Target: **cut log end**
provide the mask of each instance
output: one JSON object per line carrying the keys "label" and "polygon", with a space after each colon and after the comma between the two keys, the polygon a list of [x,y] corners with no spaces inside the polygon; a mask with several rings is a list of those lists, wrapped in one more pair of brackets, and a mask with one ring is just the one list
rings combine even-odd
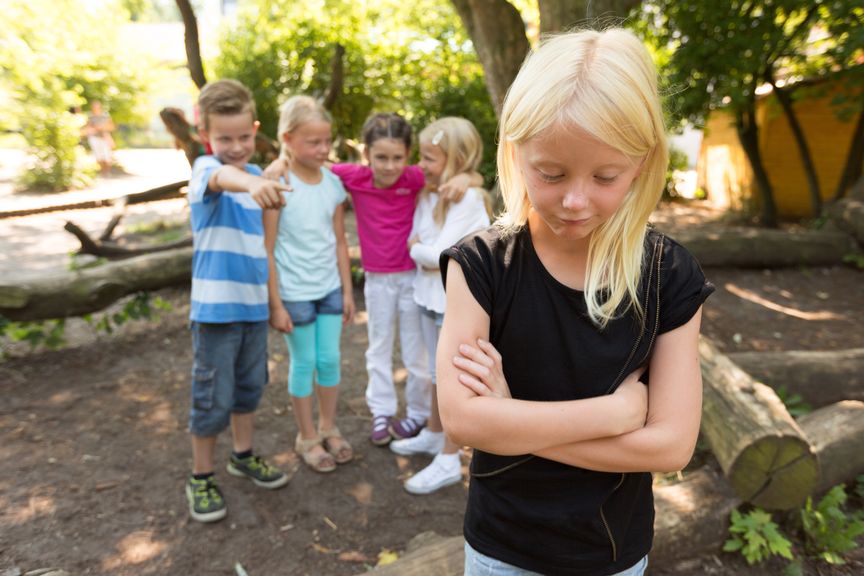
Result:
{"label": "cut log end", "polygon": [[802,505],[819,483],[819,461],[806,441],[799,436],[774,436],[759,439],[743,449],[727,472],[728,479],[742,499],[760,507],[775,510],[786,510]]}

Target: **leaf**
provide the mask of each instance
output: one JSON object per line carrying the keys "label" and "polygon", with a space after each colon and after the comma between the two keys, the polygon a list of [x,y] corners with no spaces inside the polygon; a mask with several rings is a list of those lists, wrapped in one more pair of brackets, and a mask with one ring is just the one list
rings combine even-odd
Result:
{"label": "leaf", "polygon": [[397,552],[385,549],[380,552],[378,556],[378,561],[377,566],[383,566],[391,564],[397,561],[399,557]]}
{"label": "leaf", "polygon": [[725,552],[734,552],[740,550],[743,546],[743,541],[739,539],[730,539],[725,542],[722,550]]}
{"label": "leaf", "polygon": [[370,558],[363,553],[355,550],[356,551],[350,551],[339,553],[338,560],[346,562],[365,563],[370,562]]}

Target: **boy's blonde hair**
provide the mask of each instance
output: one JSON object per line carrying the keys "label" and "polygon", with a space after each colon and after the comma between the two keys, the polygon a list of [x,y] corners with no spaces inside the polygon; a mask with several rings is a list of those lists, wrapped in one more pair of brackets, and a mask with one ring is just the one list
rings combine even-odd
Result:
{"label": "boy's blonde hair", "polygon": [[257,118],[255,103],[251,92],[240,82],[230,79],[224,79],[205,84],[199,95],[198,102],[199,116],[204,129],[209,131],[209,115],[222,115],[226,116],[235,115],[247,112],[251,114],[251,121],[255,122]]}
{"label": "boy's blonde hair", "polygon": [[[439,184],[446,182],[458,174],[476,172],[482,160],[483,147],[482,140],[475,126],[469,120],[459,117],[444,117],[428,125],[420,132],[419,137],[420,144],[436,146],[444,153],[446,159],[444,168],[439,179]],[[451,202],[448,198],[440,197],[433,212],[434,221],[441,225],[444,221]],[[491,202],[487,192],[483,190],[484,203],[491,218]]]}
{"label": "boy's blonde hair", "polygon": [[505,211],[498,223],[506,229],[513,230],[525,225],[530,207],[526,188],[516,161],[516,148],[554,125],[575,126],[631,158],[643,158],[641,170],[615,214],[593,232],[589,241],[588,262],[584,291],[589,316],[600,328],[633,305],[640,317],[644,312],[637,296],[648,218],[660,199],[668,160],[668,151],[655,65],[641,41],[631,32],[621,29],[611,29],[604,31],[579,31],[548,38],[528,56],[506,96],[501,115],[497,164]]}
{"label": "boy's blonde hair", "polygon": [[304,124],[315,121],[321,121],[332,123],[331,116],[321,103],[309,96],[297,95],[289,98],[281,107],[278,129],[278,137],[281,149],[281,156],[290,159],[290,151],[286,146],[284,136],[294,131]]}

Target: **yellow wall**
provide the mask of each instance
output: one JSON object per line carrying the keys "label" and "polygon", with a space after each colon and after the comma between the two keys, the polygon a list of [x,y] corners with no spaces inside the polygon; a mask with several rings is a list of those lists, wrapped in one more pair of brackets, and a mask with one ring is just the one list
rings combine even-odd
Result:
{"label": "yellow wall", "polygon": [[[751,203],[759,203],[751,168],[738,140],[732,115],[722,110],[711,114],[707,122],[698,164],[699,186],[705,189],[710,200],[720,207],[740,209]],[[759,142],[765,168],[774,189],[774,195],[779,217],[808,217],[812,215],[809,191],[799,151],[788,122],[775,98],[770,96],[761,98],[757,103],[757,113],[760,130]],[[795,101],[794,108],[812,154],[823,199],[832,198],[842,172],[851,140],[855,117],[845,123],[838,120],[830,103],[834,93]]]}

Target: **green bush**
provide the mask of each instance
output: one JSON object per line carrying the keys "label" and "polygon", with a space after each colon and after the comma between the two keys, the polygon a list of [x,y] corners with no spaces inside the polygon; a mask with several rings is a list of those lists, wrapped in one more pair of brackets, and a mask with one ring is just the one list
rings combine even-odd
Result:
{"label": "green bush", "polygon": [[0,13],[0,24],[5,34],[0,60],[3,72],[0,82],[10,95],[2,122],[12,129],[20,129],[34,162],[19,179],[26,188],[61,190],[85,184],[93,173],[79,144],[84,116],[70,112],[95,99],[101,100],[116,123],[134,121],[140,117],[138,107],[148,88],[148,68],[140,55],[117,51],[118,31],[128,16],[118,2],[84,6],[72,0],[9,0]]}
{"label": "green bush", "polygon": [[756,507],[746,514],[741,514],[737,509],[732,511],[729,531],[732,537],[723,545],[723,551],[730,552],[740,552],[749,565],[761,562],[770,557],[776,555],[789,559],[793,558],[791,550],[791,543],[781,532],[769,513]]}
{"label": "green bush", "polygon": [[830,564],[844,564],[843,554],[857,547],[856,539],[864,533],[864,520],[857,516],[844,510],[844,505],[847,499],[844,487],[839,485],[832,488],[815,506],[809,496],[801,513],[801,518],[805,539],[805,547],[808,553],[817,556]]}

